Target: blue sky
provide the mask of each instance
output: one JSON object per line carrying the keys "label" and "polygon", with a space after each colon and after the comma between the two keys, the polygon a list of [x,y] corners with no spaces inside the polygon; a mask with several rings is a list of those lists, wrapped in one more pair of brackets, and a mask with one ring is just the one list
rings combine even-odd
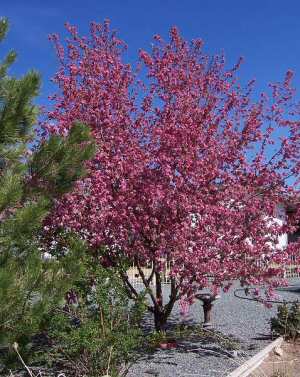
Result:
{"label": "blue sky", "polygon": [[197,37],[204,39],[206,52],[213,53],[224,50],[229,65],[234,63],[240,55],[244,57],[245,61],[239,75],[244,82],[256,77],[258,89],[264,89],[268,82],[281,80],[286,70],[291,68],[296,74],[296,85],[300,85],[300,17],[300,2],[288,0],[251,0],[246,1],[230,0],[185,0],[155,0],[151,1],[123,0],[75,0],[71,1],[61,0],[1,0],[0,15],[8,16],[11,22],[11,31],[5,44],[0,47],[0,57],[9,48],[14,48],[19,56],[12,73],[23,74],[30,68],[34,68],[42,73],[43,85],[39,100],[41,104],[47,102],[47,96],[56,90],[50,80],[56,69],[56,60],[53,49],[48,40],[48,34],[54,32],[65,35],[63,23],[67,21],[77,25],[82,33],[86,33],[90,21],[102,21],[105,17],[111,20],[113,28],[117,29],[121,37],[129,45],[128,60],[134,62],[138,48],[150,49],[152,35],[158,33],[166,37],[169,29],[173,25],[177,25],[188,40]]}

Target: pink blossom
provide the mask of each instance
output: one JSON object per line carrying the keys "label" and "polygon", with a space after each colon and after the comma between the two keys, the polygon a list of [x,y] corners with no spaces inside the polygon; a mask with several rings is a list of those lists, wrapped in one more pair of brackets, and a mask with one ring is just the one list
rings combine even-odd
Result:
{"label": "pink blossom", "polygon": [[[216,292],[220,286],[227,290],[235,279],[241,280],[245,285],[270,286],[278,284],[282,276],[282,264],[287,262],[292,254],[298,257],[300,248],[292,245],[283,250],[277,249],[278,235],[291,231],[299,219],[300,211],[283,224],[269,221],[277,205],[297,194],[297,186],[288,185],[290,177],[299,182],[300,162],[300,126],[299,107],[293,105],[294,90],[291,86],[292,74],[288,73],[285,82],[271,85],[271,94],[258,96],[258,100],[253,100],[251,82],[244,91],[239,84],[236,72],[241,62],[230,70],[226,69],[223,54],[211,57],[204,54],[201,42],[191,43],[184,40],[176,28],[171,29],[169,43],[157,38],[151,52],[140,51],[140,59],[147,73],[147,80],[141,85],[141,81],[123,60],[124,43],[109,31],[109,23],[91,25],[91,35],[87,38],[78,35],[76,28],[67,26],[71,36],[66,48],[60,43],[58,37],[53,38],[61,64],[54,79],[61,94],[53,97],[54,106],[48,114],[58,132],[65,134],[77,119],[90,126],[98,148],[95,156],[87,165],[89,175],[77,185],[72,193],[63,198],[47,221],[48,226],[55,228],[58,224],[81,234],[96,251],[105,245],[112,261],[117,265],[119,260],[125,256],[139,266],[153,265],[153,277],[159,286],[164,277],[166,261],[170,264],[170,279],[173,287],[169,301],[165,303],[159,290],[151,296],[152,310],[161,311],[170,309],[179,296],[191,297],[199,289],[206,287]],[[275,137],[282,131],[289,136],[284,142]],[[46,121],[44,128],[47,133],[49,126]],[[290,117],[287,111],[295,113],[294,117]],[[135,293],[127,285],[130,295]]]}

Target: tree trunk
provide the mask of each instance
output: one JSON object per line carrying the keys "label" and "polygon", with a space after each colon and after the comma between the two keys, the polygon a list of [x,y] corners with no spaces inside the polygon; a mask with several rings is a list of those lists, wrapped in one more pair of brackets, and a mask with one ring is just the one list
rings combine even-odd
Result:
{"label": "tree trunk", "polygon": [[165,331],[167,323],[167,321],[178,298],[177,297],[178,289],[175,283],[175,279],[171,279],[171,292],[169,297],[169,301],[164,305],[164,301],[162,283],[160,274],[156,272],[156,301],[153,312],[154,314],[154,323],[156,331]]}
{"label": "tree trunk", "polygon": [[165,331],[167,322],[167,317],[163,311],[159,308],[154,310],[154,321],[155,329],[157,332],[161,331]]}
{"label": "tree trunk", "polygon": [[[168,317],[170,315],[175,303],[178,299],[178,291],[179,289],[174,278],[171,278],[171,290],[168,303],[164,304],[163,286],[162,277],[160,272],[155,271],[155,265],[150,277],[146,278],[142,268],[141,268],[138,260],[136,258],[135,262],[144,285],[149,295],[152,302],[152,306],[148,305],[148,311],[154,315],[154,325],[156,331],[165,331]],[[125,272],[121,271],[120,273],[122,278],[128,295],[131,299],[136,300],[139,298],[139,294],[136,290],[131,283],[129,278]],[[154,279],[154,287],[150,286]]]}
{"label": "tree trunk", "polygon": [[165,330],[167,317],[164,312],[163,294],[162,287],[161,277],[159,272],[155,272],[156,295],[156,301],[154,309],[154,323],[156,331],[163,331]]}

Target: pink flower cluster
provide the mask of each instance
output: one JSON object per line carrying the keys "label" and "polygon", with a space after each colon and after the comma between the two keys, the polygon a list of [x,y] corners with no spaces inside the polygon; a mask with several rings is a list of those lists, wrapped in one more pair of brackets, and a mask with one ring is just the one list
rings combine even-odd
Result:
{"label": "pink flower cluster", "polygon": [[[271,85],[270,95],[262,94],[256,102],[252,93],[253,81],[242,90],[236,75],[240,62],[231,70],[226,69],[223,55],[207,56],[203,51],[201,41],[197,40],[190,43],[184,40],[176,28],[171,29],[169,42],[165,42],[157,35],[151,52],[140,51],[140,63],[146,71],[145,79],[136,76],[130,66],[123,61],[123,52],[126,47],[109,28],[107,21],[104,25],[92,23],[89,37],[80,37],[75,27],[67,26],[70,36],[66,47],[57,38],[53,38],[61,65],[54,79],[60,90],[54,97],[54,106],[47,118],[61,134],[67,132],[77,119],[90,126],[97,145],[97,154],[88,164],[88,177],[79,182],[73,192],[68,194],[58,203],[47,224],[52,227],[62,226],[77,232],[87,239],[92,248],[97,249],[104,245],[109,249],[109,259],[116,261],[124,255],[141,266],[152,262],[156,277],[163,272],[163,261],[170,261],[173,290],[189,297],[198,288],[227,286],[232,280],[239,279],[245,284],[274,285],[282,275],[282,266],[300,249],[293,246],[282,250],[277,247],[278,237],[292,229],[299,217],[280,223],[271,220],[278,204],[296,195],[300,168],[300,128],[299,107],[293,104],[295,91],[291,88],[292,72],[288,72],[284,82]],[[155,305],[162,305],[159,299]]]}

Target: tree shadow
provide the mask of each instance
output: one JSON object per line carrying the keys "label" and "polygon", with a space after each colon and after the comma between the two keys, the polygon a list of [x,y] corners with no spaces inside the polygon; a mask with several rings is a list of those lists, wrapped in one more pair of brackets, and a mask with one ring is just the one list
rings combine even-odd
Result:
{"label": "tree shadow", "polygon": [[258,333],[256,337],[253,337],[250,339],[255,340],[266,341],[270,341],[274,340],[274,336],[273,338],[272,334],[268,334]]}
{"label": "tree shadow", "polygon": [[300,295],[300,285],[298,284],[294,284],[296,285],[290,285],[286,287],[282,287],[276,288],[276,291],[285,292],[290,292],[295,293]]}
{"label": "tree shadow", "polygon": [[[213,357],[224,359],[232,359],[237,356],[237,352],[244,355],[247,349],[241,341],[238,342],[238,350],[231,345],[237,343],[236,338],[227,336],[215,330],[203,330],[197,333],[197,330],[200,326],[193,332],[193,327],[195,327],[195,321],[189,321],[184,323],[188,331],[192,331],[188,334],[183,332],[176,335],[176,330],[178,327],[178,322],[174,321],[169,321],[167,332],[167,337],[169,336],[175,344],[175,347],[171,349],[161,349],[158,344],[155,346],[149,347],[146,343],[137,351],[139,352],[138,359],[140,361],[152,361],[155,359],[155,364],[162,364],[177,365],[173,360],[176,360],[176,355],[184,353],[191,353],[198,358]],[[153,331],[153,325],[152,328],[146,328],[146,331]]]}

